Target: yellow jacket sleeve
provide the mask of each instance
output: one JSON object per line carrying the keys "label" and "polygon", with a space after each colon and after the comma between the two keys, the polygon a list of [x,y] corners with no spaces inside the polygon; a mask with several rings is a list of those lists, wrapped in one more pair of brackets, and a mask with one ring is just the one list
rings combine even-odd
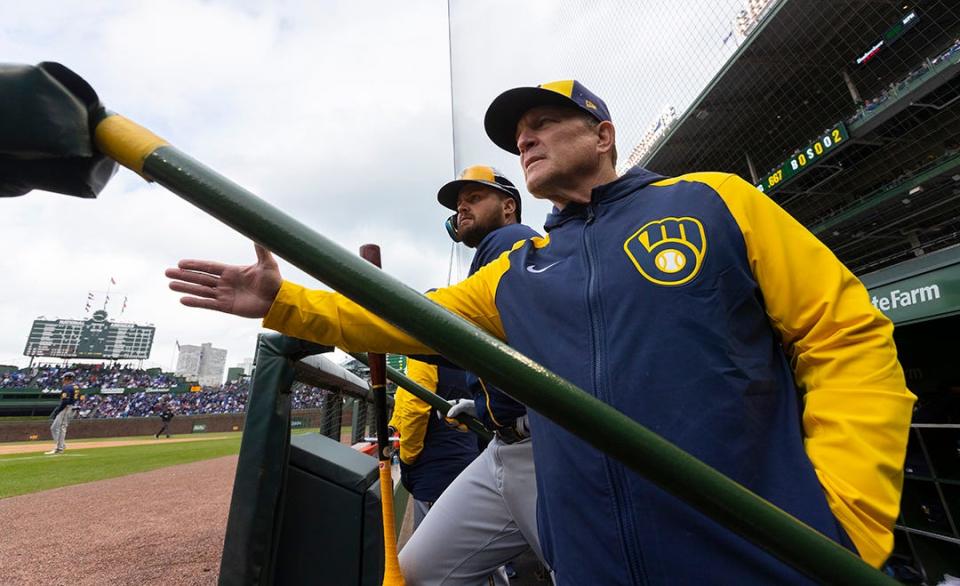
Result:
{"label": "yellow jacket sleeve", "polygon": [[898,514],[903,481],[903,464],[915,396],[908,390],[894,344],[892,323],[871,304],[864,285],[810,232],[766,196],[738,177],[724,174],[703,173],[684,176],[710,184],[717,191],[741,228],[751,269],[760,286],[769,318],[779,333],[804,400],[803,421],[805,448],[825,491],[830,508],[853,541],[864,560],[879,568],[893,550],[893,525]]}
{"label": "yellow jacket sleeve", "polygon": [[[395,398],[394,410],[390,425],[397,429],[400,435],[400,459],[407,464],[413,464],[419,456],[422,450],[432,408],[425,402],[412,394],[404,388],[398,388]],[[438,370],[436,366],[415,360],[409,359],[407,363],[407,376],[412,380],[435,394],[438,382]]]}
{"label": "yellow jacket sleeve", "polygon": [[[338,293],[308,289],[290,282],[284,281],[268,313],[263,320],[263,327],[275,330],[284,334],[322,344],[335,346],[347,351],[363,351],[402,354],[435,354],[436,352],[404,332]],[[502,340],[506,338],[495,304],[496,289],[502,276],[509,267],[508,253],[507,251],[467,279],[453,286],[436,290],[427,294],[428,298]]]}

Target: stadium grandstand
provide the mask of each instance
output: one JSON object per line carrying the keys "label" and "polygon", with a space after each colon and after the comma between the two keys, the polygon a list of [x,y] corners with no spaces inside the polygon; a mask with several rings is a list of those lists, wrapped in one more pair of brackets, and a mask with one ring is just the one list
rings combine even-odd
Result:
{"label": "stadium grandstand", "polygon": [[[0,416],[29,416],[49,414],[59,403],[61,378],[66,371],[76,373],[75,385],[82,390],[84,398],[77,406],[77,417],[81,419],[128,418],[158,416],[166,405],[170,406],[179,415],[201,415],[243,413],[246,407],[249,388],[249,377],[212,387],[201,387],[178,376],[155,369],[140,369],[114,364],[73,364],[69,365],[41,365],[20,369],[10,369],[0,372]],[[322,407],[330,391],[310,386],[297,384],[292,395],[292,410],[313,409]]]}
{"label": "stadium grandstand", "polygon": [[748,179],[817,235],[867,286],[876,305],[894,320],[899,353],[912,390],[918,395],[908,452],[901,515],[896,528],[896,548],[886,570],[903,582],[938,584],[945,575],[960,576],[960,373],[955,360],[960,301],[957,276],[960,260],[960,74],[960,3],[950,0],[923,0],[918,2],[785,0],[771,3],[726,64],[680,117],[661,119],[655,141],[637,143],[631,162],[668,176],[698,170],[731,172]]}
{"label": "stadium grandstand", "polygon": [[960,5],[951,1],[893,2],[840,1],[835,2],[789,1],[775,3],[734,56],[640,164],[664,175],[676,175],[693,169],[731,172],[752,180],[830,246],[851,269],[860,274],[956,244],[960,238],[957,222],[960,156],[960,75]]}

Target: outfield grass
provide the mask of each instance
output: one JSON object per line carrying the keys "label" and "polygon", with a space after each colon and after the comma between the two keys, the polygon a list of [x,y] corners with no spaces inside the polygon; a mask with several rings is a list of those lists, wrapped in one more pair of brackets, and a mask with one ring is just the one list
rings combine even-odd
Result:
{"label": "outfield grass", "polygon": [[[154,436],[152,435],[109,437],[85,438],[72,438],[68,437],[68,441],[87,442],[138,441],[154,440]],[[240,437],[243,432],[215,432],[191,434],[173,434],[173,438],[200,438],[204,439]],[[0,442],[0,446],[34,445],[45,450],[53,446],[49,436],[38,440],[27,440],[12,442]],[[292,430],[291,434],[296,435],[315,432],[319,432],[319,428],[299,428]],[[346,425],[343,429],[344,434],[349,435],[351,427]]]}
{"label": "outfield grass", "polygon": [[5,498],[60,487],[122,476],[180,464],[237,454],[240,446],[240,435],[236,433],[234,437],[196,442],[165,443],[161,440],[154,444],[70,450],[60,455],[21,454],[0,456],[0,498]]}
{"label": "outfield grass", "polygon": [[[98,437],[90,438],[74,438],[70,437],[68,432],[67,445],[72,441],[76,442],[93,443],[123,441],[152,441],[156,439],[153,434],[138,436]],[[236,432],[223,432],[172,434],[172,438],[182,439],[186,438],[203,439],[224,439],[242,436],[241,430]],[[26,440],[14,442],[6,442],[0,443],[0,446],[8,446],[31,445],[39,447],[37,448],[50,449],[53,445],[52,441],[48,436],[37,440]]]}

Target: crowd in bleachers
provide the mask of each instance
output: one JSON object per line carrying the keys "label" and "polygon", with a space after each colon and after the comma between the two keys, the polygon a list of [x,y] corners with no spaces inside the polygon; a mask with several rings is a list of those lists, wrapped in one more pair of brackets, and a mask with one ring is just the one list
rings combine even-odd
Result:
{"label": "crowd in bleachers", "polygon": [[[82,418],[112,418],[147,417],[159,415],[167,405],[178,415],[191,415],[237,413],[245,411],[248,394],[249,379],[213,387],[205,387],[197,392],[167,393],[181,381],[171,374],[132,368],[116,364],[75,364],[71,365],[42,365],[0,373],[0,389],[37,388],[43,392],[59,393],[63,374],[69,371],[75,374],[75,386],[86,392],[76,409],[76,416]],[[320,408],[328,391],[303,385],[298,383],[293,390],[291,405],[293,409]],[[102,389],[144,389],[138,392],[110,393]]]}
{"label": "crowd in bleachers", "polygon": [[68,371],[75,373],[75,384],[79,389],[102,388],[170,388],[178,383],[176,377],[166,373],[151,372],[118,364],[75,364],[73,365],[42,365],[15,370],[0,374],[0,388],[19,388],[34,387],[42,389],[59,389],[63,374]]}
{"label": "crowd in bleachers", "polygon": [[[204,389],[198,392],[174,393],[141,392],[124,394],[96,394],[85,397],[77,407],[77,416],[81,418],[121,418],[158,416],[167,405],[178,415],[192,415],[238,413],[245,411],[248,394],[248,382],[226,383],[220,387]],[[328,391],[298,385],[294,390],[292,401],[292,409],[320,408]]]}
{"label": "crowd in bleachers", "polygon": [[904,183],[955,156],[960,152],[960,146],[955,141],[946,144],[942,153],[938,157],[932,154],[915,165],[905,170],[893,180],[883,185],[881,190],[886,191]]}
{"label": "crowd in bleachers", "polygon": [[921,64],[902,79],[891,83],[877,95],[865,101],[851,117],[847,119],[847,124],[852,124],[865,117],[890,99],[898,96],[910,87],[913,82],[942,63],[950,59],[960,51],[960,39],[957,39],[950,47],[933,57],[924,60]]}

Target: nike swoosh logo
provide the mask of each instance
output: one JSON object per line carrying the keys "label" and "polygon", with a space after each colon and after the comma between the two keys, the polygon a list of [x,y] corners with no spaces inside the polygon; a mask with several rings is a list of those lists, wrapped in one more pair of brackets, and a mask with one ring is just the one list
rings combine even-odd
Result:
{"label": "nike swoosh logo", "polygon": [[539,269],[532,265],[527,266],[526,269],[529,272],[537,274],[545,271],[549,269],[559,263],[561,261],[557,261],[544,267]]}

